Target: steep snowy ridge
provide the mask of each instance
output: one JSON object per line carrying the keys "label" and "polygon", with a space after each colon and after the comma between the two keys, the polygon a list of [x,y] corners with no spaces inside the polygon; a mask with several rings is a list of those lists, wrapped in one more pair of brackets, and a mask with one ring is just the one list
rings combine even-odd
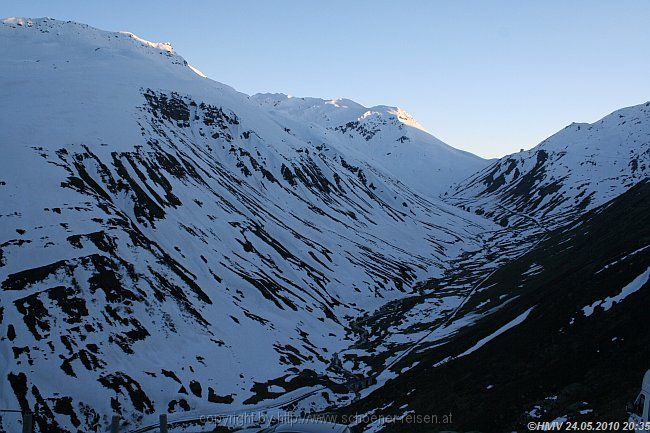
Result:
{"label": "steep snowy ridge", "polygon": [[[35,411],[38,431],[100,431],[112,413],[119,413],[131,427],[145,423],[161,412],[209,413],[267,402],[299,388],[325,385],[335,390],[327,399],[350,399],[336,384],[346,380],[326,371],[333,354],[349,347],[349,320],[412,292],[415,281],[442,274],[452,257],[480,248],[479,235],[495,225],[433,198],[426,198],[389,170],[346,145],[341,131],[313,128],[275,113],[224,85],[200,76],[172,49],[125,34],[100,31],[82,24],[45,19],[8,19],[0,25],[1,140],[4,154],[0,164],[0,406]],[[17,428],[12,415],[1,415],[5,429]]]}
{"label": "steep snowy ridge", "polygon": [[317,132],[324,141],[346,153],[355,155],[426,196],[436,197],[452,183],[458,182],[486,166],[489,162],[472,154],[453,148],[429,134],[409,113],[397,107],[379,106],[367,108],[349,99],[339,99],[327,100],[316,98],[304,98],[292,97],[282,94],[258,94],[250,97],[261,105],[267,108],[274,117],[284,124],[293,123],[297,129]]}
{"label": "steep snowy ridge", "polygon": [[504,157],[452,188],[448,193],[449,201],[462,206],[470,211],[488,216],[505,225],[522,218],[514,213],[545,220],[549,226],[560,224],[621,194],[650,175],[650,102],[618,110],[593,124],[573,123],[532,149]]}

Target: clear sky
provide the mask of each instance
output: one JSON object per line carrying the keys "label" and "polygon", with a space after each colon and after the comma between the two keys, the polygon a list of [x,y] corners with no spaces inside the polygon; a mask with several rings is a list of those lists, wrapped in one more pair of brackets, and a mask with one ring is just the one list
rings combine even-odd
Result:
{"label": "clear sky", "polygon": [[2,0],[0,15],[54,18],[79,21],[106,30],[127,30],[152,41],[171,41],[177,52],[210,77],[249,94],[259,92],[281,92],[297,96],[346,97],[367,105],[397,105],[412,113],[431,133],[451,145],[489,158],[531,147],[573,121],[592,122],[618,108],[650,101],[650,0],[629,1],[483,1],[335,0],[215,1],[118,0],[102,1]]}

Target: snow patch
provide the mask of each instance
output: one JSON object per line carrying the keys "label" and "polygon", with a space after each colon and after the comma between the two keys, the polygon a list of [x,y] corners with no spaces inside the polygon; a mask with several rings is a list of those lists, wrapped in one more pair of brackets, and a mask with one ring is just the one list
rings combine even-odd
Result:
{"label": "snow patch", "polygon": [[[522,323],[528,316],[535,307],[532,307],[505,325],[500,328],[496,331],[480,340],[473,346],[454,358],[459,358],[465,356],[474,352],[482,347],[486,344],[505,332]],[[453,357],[448,357],[435,364],[434,367],[439,366],[451,360]]]}
{"label": "snow patch", "polygon": [[630,283],[621,289],[621,292],[617,295],[613,297],[608,297],[602,300],[596,301],[590,305],[583,307],[583,312],[585,316],[591,316],[593,313],[596,307],[601,306],[606,312],[615,304],[620,302],[633,293],[637,291],[646,283],[647,283],[650,276],[650,267],[648,267],[645,272],[638,276]]}
{"label": "snow patch", "polygon": [[516,326],[522,323],[528,316],[534,307],[532,307],[526,311],[505,325],[500,328],[496,331],[488,336],[480,340],[473,346],[458,356],[461,357],[469,354],[479,349],[492,340],[502,334]]}

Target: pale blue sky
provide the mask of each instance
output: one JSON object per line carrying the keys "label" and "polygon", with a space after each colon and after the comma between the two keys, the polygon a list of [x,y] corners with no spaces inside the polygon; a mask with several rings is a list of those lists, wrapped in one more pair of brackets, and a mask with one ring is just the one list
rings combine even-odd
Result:
{"label": "pale blue sky", "polygon": [[368,106],[380,104],[400,106],[413,114],[430,132],[451,145],[490,158],[530,147],[575,120],[592,122],[618,108],[650,100],[650,1],[382,1],[287,1],[121,1],[51,1],[2,0],[0,15],[56,18],[83,22],[107,30],[128,30],[148,40],[172,42],[177,52],[211,78],[247,93],[282,92],[297,96],[347,97]]}

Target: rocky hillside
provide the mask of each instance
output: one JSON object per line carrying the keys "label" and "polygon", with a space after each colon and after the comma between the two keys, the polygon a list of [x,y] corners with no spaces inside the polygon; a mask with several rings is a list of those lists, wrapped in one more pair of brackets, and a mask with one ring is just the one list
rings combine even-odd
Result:
{"label": "rocky hillside", "polygon": [[[650,185],[646,180],[614,200],[587,213],[570,225],[549,232],[539,244],[520,257],[499,268],[491,274],[452,320],[440,327],[439,338],[425,342],[395,367],[402,372],[377,389],[368,390],[363,399],[340,412],[347,414],[361,413],[399,417],[409,414],[437,414],[441,423],[409,425],[409,431],[524,431],[529,421],[626,421],[625,405],[636,397],[646,370],[650,328],[646,320],[650,292]],[[366,425],[364,431],[402,432],[405,427],[398,422],[393,424]],[[442,422],[442,415],[453,413],[452,422]],[[471,323],[458,327],[457,322],[466,322],[472,317]]]}

